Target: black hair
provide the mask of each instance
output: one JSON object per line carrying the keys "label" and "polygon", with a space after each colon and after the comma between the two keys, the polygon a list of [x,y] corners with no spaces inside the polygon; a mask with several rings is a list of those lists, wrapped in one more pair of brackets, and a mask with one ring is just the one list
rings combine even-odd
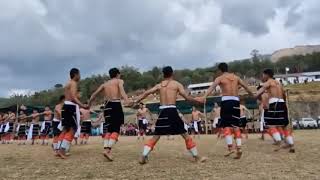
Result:
{"label": "black hair", "polygon": [[221,63],[218,65],[218,69],[222,72],[228,72],[228,65],[225,63]]}
{"label": "black hair", "polygon": [[72,80],[75,76],[80,74],[80,73],[79,69],[75,68],[72,68],[70,71],[70,77]]}
{"label": "black hair", "polygon": [[144,105],[144,103],[142,102],[140,102],[139,105]]}
{"label": "black hair", "polygon": [[168,66],[164,67],[162,71],[163,73],[164,78],[168,78],[172,76],[173,74],[173,70],[171,66]]}
{"label": "black hair", "polygon": [[267,75],[271,78],[273,78],[274,74],[273,70],[271,69],[266,69],[263,71],[264,72],[262,73]]}
{"label": "black hair", "polygon": [[119,73],[120,75],[120,73],[119,69],[115,68],[111,68],[109,71],[109,74],[110,78],[115,78]]}
{"label": "black hair", "polygon": [[59,102],[62,102],[65,98],[64,94],[63,96],[62,94],[59,98]]}

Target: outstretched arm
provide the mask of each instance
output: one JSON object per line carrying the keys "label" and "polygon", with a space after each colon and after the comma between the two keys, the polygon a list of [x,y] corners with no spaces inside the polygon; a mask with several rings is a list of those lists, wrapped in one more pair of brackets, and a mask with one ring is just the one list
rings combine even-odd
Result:
{"label": "outstretched arm", "polygon": [[188,101],[195,103],[198,103],[198,101],[192,97],[188,95],[187,94],[184,89],[183,85],[179,83],[178,86],[178,91],[180,95]]}
{"label": "outstretched arm", "polygon": [[217,89],[216,88],[220,83],[220,78],[216,78],[212,85],[211,85],[204,95],[203,98],[207,98],[213,91],[213,90]]}
{"label": "outstretched arm", "polygon": [[146,91],[140,96],[136,99],[137,104],[138,103],[147,97],[151,94],[155,93],[160,89],[160,85],[158,83],[157,85],[150,89]]}
{"label": "outstretched arm", "polygon": [[250,95],[252,96],[253,94],[251,90],[249,88],[245,82],[243,82],[239,77],[239,82],[240,86],[242,86],[249,94]]}
{"label": "outstretched arm", "polygon": [[267,83],[263,84],[263,85],[257,92],[254,96],[255,99],[256,97],[256,99],[260,97],[266,90],[267,89],[269,88],[269,84]]}
{"label": "outstretched arm", "polygon": [[90,106],[92,102],[100,92],[104,89],[104,85],[101,85],[91,96],[89,100],[89,104]]}

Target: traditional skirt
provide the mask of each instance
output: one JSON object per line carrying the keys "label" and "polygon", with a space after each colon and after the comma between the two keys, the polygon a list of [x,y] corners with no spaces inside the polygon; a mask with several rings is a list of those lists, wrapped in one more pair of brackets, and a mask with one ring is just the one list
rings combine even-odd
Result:
{"label": "traditional skirt", "polygon": [[221,108],[221,127],[225,128],[226,127],[240,127],[240,104],[239,99],[238,97],[230,96],[224,96],[222,97]]}
{"label": "traditional skirt", "polygon": [[264,111],[264,118],[266,126],[286,126],[289,124],[287,107],[285,101],[282,99],[274,98],[270,98],[269,101],[269,109],[265,110]]}
{"label": "traditional skirt", "polygon": [[120,128],[123,123],[124,125],[124,115],[122,107],[121,102],[120,100],[112,100],[114,101],[109,101],[105,102],[105,107],[104,111],[105,121],[104,126],[107,127],[106,131],[103,132],[105,133],[114,133],[112,132],[120,133]]}
{"label": "traditional skirt", "polygon": [[180,117],[176,108],[177,107],[173,105],[169,105],[167,106],[160,106],[160,111],[159,116],[156,123],[155,130],[155,135],[172,135],[183,134],[187,132],[184,127],[184,123],[183,121]]}

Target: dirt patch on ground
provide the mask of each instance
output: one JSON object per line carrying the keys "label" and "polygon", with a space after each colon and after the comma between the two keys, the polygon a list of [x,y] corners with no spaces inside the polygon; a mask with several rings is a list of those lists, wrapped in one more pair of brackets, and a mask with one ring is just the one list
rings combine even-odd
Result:
{"label": "dirt patch on ground", "polygon": [[54,157],[50,147],[37,145],[33,146],[29,145],[25,146],[9,145],[0,145],[0,179],[185,179],[283,179],[319,179],[320,165],[320,143],[319,138],[320,134],[320,130],[311,130],[309,131],[295,131],[297,154],[289,154],[286,149],[276,153],[272,150],[271,140],[261,141],[257,135],[250,135],[249,140],[245,141],[243,149],[244,153],[242,160],[236,160],[223,157],[225,150],[225,145],[223,140],[217,141],[216,136],[211,135],[205,136],[201,136],[200,140],[196,140],[199,148],[199,152],[209,158],[208,162],[200,164],[193,163],[184,146],[184,143],[181,137],[175,137],[174,141],[168,140],[164,137],[160,141],[151,155],[149,164],[142,166],[138,164],[138,159],[144,142],[137,141],[135,137],[122,137],[114,149],[115,162],[107,162],[102,155],[102,141],[99,137],[91,138],[90,144],[79,146],[73,146],[71,151],[72,155],[69,159],[65,160],[58,159]]}

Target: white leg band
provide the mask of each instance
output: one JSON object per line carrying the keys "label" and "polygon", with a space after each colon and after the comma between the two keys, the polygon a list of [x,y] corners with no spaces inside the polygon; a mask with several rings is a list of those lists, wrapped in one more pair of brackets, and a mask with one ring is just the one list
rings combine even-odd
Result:
{"label": "white leg band", "polygon": [[151,151],[151,147],[147,146],[144,146],[143,152],[143,156],[148,156]]}
{"label": "white leg band", "polygon": [[227,144],[228,145],[232,145],[233,144],[233,140],[231,135],[227,135],[225,138],[225,140]]}

